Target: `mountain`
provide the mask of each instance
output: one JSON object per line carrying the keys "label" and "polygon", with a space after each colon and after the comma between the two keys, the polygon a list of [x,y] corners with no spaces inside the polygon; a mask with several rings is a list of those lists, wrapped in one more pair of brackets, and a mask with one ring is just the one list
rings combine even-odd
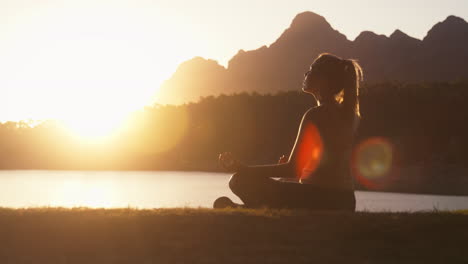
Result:
{"label": "mountain", "polygon": [[366,81],[371,82],[385,81],[398,79],[399,80],[403,79],[400,70],[410,58],[412,58],[422,41],[413,38],[398,30],[397,30],[388,37],[384,35],[378,35],[372,32],[366,31],[361,33],[352,44],[353,45],[351,57],[358,59],[363,67]]}
{"label": "mountain", "polygon": [[341,55],[349,53],[350,42],[344,35],[333,29],[327,21],[323,17],[310,12],[298,14],[294,19],[290,27],[284,31],[282,35],[273,43],[268,47],[264,46],[258,50],[246,52],[242,50],[231,59],[228,64],[228,70],[233,79],[239,81],[236,85],[236,89],[263,92],[275,92],[283,90],[288,90],[299,89],[302,83],[303,75],[316,55],[322,52],[329,52]]}
{"label": "mountain", "polygon": [[392,80],[405,81],[443,81],[468,78],[468,23],[460,17],[451,16],[431,28],[423,40],[413,38],[399,30],[395,30],[389,37],[364,30],[354,41],[348,40],[345,35],[332,28],[325,18],[312,12],[305,12],[297,15],[289,26],[273,44],[249,51],[240,50],[228,63],[227,69],[220,65],[215,61],[197,57],[181,64],[171,78],[162,84],[159,93],[159,102],[174,104],[178,104],[196,100],[201,96],[225,94],[248,91],[248,92],[271,93],[290,90],[300,90],[303,78],[303,73],[307,71],[311,63],[320,53],[327,52],[335,54],[341,57],[357,59],[363,67],[366,82],[372,83]]}
{"label": "mountain", "polygon": [[468,78],[468,23],[460,17],[450,16],[447,19],[433,26],[424,39],[422,45],[416,65],[424,73],[418,77],[421,79],[429,80],[433,79],[438,80],[448,80],[464,78]]}
{"label": "mountain", "polygon": [[220,93],[220,88],[226,85],[228,78],[228,71],[214,60],[209,60],[200,57],[196,57],[180,64],[176,71],[170,79],[164,82],[161,88],[158,92],[157,97],[161,102],[165,102],[173,104],[179,104],[195,100],[202,96],[212,95]]}

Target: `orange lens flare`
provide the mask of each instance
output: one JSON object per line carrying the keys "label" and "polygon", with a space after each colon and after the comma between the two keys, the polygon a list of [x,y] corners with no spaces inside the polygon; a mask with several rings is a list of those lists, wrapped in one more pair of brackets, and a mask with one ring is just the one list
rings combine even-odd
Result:
{"label": "orange lens flare", "polygon": [[303,136],[300,142],[298,142],[298,153],[296,165],[296,176],[300,179],[305,179],[309,178],[318,167],[322,158],[323,152],[323,143],[318,129],[315,125],[311,124],[307,124],[304,130]]}
{"label": "orange lens flare", "polygon": [[355,149],[353,153],[352,162],[351,166],[354,174],[359,183],[370,189],[380,189],[384,187],[389,183],[390,177],[394,171],[394,156],[392,144],[384,138],[380,137],[372,137],[360,143]]}

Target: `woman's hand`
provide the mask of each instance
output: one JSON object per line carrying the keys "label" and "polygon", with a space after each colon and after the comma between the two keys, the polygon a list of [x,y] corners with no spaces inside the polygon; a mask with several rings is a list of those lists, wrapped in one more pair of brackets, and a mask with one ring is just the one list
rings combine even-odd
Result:
{"label": "woman's hand", "polygon": [[279,164],[283,164],[288,162],[289,158],[288,156],[283,155],[279,158],[278,163]]}
{"label": "woman's hand", "polygon": [[219,154],[218,161],[221,167],[230,172],[236,172],[245,166],[240,162],[240,161],[233,157],[232,153],[228,152],[224,152],[224,153]]}

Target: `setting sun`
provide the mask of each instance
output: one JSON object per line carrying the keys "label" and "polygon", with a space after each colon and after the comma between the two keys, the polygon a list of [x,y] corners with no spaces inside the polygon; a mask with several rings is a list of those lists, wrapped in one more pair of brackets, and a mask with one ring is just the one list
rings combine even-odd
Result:
{"label": "setting sun", "polygon": [[[21,7],[10,4],[15,16],[8,16],[6,29],[0,37],[0,72],[0,85],[4,91],[4,100],[0,107],[0,122],[26,120],[59,120],[74,134],[85,139],[105,138],[118,128],[126,117],[132,112],[154,103],[154,98],[159,86],[174,70],[177,64],[187,58],[181,53],[174,55],[175,51],[167,52],[174,45],[162,39],[168,29],[161,27],[162,23],[157,23],[161,16],[155,16],[151,22],[146,21],[155,14],[135,6],[117,5],[110,9],[105,5],[101,6],[83,1],[79,3],[69,2],[59,7],[52,4],[45,4],[38,8],[37,3],[30,3]],[[152,24],[151,29],[142,26]]]}
{"label": "setting sun", "polygon": [[71,133],[86,141],[91,141],[102,140],[112,135],[119,127],[124,120],[107,118],[108,119],[92,119],[84,120],[76,119],[68,121],[64,121],[64,125],[69,129]]}
{"label": "setting sun", "polygon": [[[13,113],[9,113],[12,119],[19,119],[25,116],[34,119],[52,118],[62,121],[76,132],[84,136],[102,136],[117,127],[127,114],[151,102],[151,97],[157,83],[156,77],[151,81],[144,75],[149,75],[152,67],[151,63],[143,59],[144,55],[137,52],[130,53],[128,44],[117,39],[88,36],[71,37],[53,40],[54,46],[42,46],[39,42],[33,54],[22,55],[30,57],[29,62],[20,66],[20,71],[15,80],[16,89],[8,95],[12,99],[9,104],[21,101],[21,105],[12,105]],[[147,73],[133,67],[137,64],[146,65]],[[138,86],[139,90],[131,89]],[[119,53],[125,50],[124,54]]]}

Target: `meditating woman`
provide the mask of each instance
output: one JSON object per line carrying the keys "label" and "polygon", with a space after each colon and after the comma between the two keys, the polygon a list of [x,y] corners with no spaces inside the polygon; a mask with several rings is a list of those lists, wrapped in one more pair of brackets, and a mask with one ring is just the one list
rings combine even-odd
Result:
{"label": "meditating woman", "polygon": [[318,56],[305,74],[302,91],[312,94],[317,102],[317,106],[310,109],[303,116],[295,143],[289,157],[281,157],[278,165],[246,166],[233,157],[231,153],[226,152],[219,155],[219,163],[228,170],[237,172],[231,177],[229,184],[230,189],[243,201],[244,205],[238,205],[234,203],[227,197],[218,198],[214,204],[215,208],[244,206],[251,208],[265,207],[276,208],[304,208],[318,210],[355,210],[355,200],[353,182],[350,170],[350,159],[354,136],[358,126],[360,116],[358,94],[359,84],[362,79],[362,69],[356,61],[340,58],[334,55],[325,53]]}

